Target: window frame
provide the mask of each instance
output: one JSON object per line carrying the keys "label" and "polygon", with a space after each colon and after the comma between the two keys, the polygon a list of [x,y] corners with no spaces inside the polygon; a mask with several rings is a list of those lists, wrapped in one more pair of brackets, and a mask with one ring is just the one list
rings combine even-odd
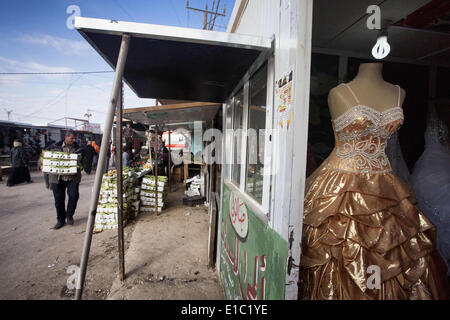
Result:
{"label": "window frame", "polygon": [[[271,55],[249,74],[247,78],[242,85],[238,86],[230,98],[228,103],[231,107],[231,129],[235,128],[235,98],[243,89],[244,99],[242,121],[241,154],[240,181],[238,186],[233,180],[232,176],[235,164],[233,163],[235,158],[234,151],[235,144],[234,133],[230,134],[231,139],[226,138],[226,142],[230,144],[232,162],[230,166],[228,178],[228,183],[238,190],[246,202],[251,205],[253,209],[264,216],[266,220],[270,219],[270,210],[272,201],[271,188],[272,177],[274,173],[272,164],[273,154],[272,133],[274,117],[274,90],[274,57]],[[247,132],[248,128],[249,106],[250,98],[249,94],[250,82],[254,75],[265,65],[267,66],[266,83],[266,106],[267,110],[265,122],[267,133],[264,140],[264,164],[263,193],[262,202],[260,203],[251,195],[245,191],[246,187],[247,171],[248,136]]]}
{"label": "window frame", "polygon": [[[235,141],[236,141],[234,133],[235,125],[236,97],[242,92],[244,102],[242,107],[242,111],[241,120],[242,126],[241,130],[244,131],[245,129],[244,115],[246,107],[245,102],[245,89],[240,87],[233,96],[232,100],[231,125],[231,133],[230,137],[231,153],[230,176],[229,175],[230,180],[233,184],[235,186],[239,189],[242,184],[242,169],[246,163],[242,161],[243,144],[244,146],[243,136],[241,136],[241,158],[238,163],[234,164],[235,156]],[[239,178],[239,185],[237,185],[235,180],[233,176],[235,168],[235,165],[240,165]]]}

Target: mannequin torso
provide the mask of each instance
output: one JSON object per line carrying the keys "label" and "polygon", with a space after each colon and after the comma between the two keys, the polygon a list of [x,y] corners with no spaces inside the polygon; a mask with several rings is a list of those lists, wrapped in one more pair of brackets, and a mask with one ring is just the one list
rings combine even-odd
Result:
{"label": "mannequin torso", "polygon": [[[384,81],[381,76],[382,64],[362,64],[358,76],[350,83],[336,87],[329,93],[329,105],[333,120],[335,147],[328,157],[306,180],[305,189],[302,243],[299,278],[299,295],[301,299],[340,299],[345,300],[412,299],[446,299],[440,288],[441,281],[431,254],[435,247],[434,238],[435,228],[415,205],[414,194],[407,184],[394,175],[385,151],[387,141],[403,123],[404,115],[401,106],[406,93],[400,88]],[[375,291],[365,284],[370,282],[368,269],[375,261],[383,280]]]}
{"label": "mannequin torso", "polygon": [[[343,114],[358,104],[364,105],[370,107],[379,112],[383,112],[394,107],[402,105],[405,98],[405,92],[402,88],[400,91],[400,102],[399,99],[399,87],[384,81],[382,77],[382,63],[366,63],[360,65],[357,76],[347,84],[349,86],[339,85],[331,90],[328,97],[328,103],[332,119],[335,119]],[[359,104],[351,91],[351,90],[356,94]],[[352,88],[350,91],[348,87]]]}

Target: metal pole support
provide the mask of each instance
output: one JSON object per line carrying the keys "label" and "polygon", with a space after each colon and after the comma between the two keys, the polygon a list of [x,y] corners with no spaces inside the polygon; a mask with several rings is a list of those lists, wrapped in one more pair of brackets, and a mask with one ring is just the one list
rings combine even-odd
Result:
{"label": "metal pole support", "polygon": [[130,39],[129,35],[123,34],[122,40],[116,67],[116,70],[111,95],[108,112],[105,122],[101,147],[93,188],[88,218],[82,255],[80,264],[80,268],[76,286],[76,292],[75,299],[80,300],[82,296],[86,272],[95,220],[97,206],[107,153],[108,144],[110,137],[118,97],[125,66]]}

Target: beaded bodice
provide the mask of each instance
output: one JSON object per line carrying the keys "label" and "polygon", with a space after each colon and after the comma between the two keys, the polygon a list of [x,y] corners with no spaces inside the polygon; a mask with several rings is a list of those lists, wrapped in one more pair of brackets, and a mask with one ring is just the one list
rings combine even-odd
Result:
{"label": "beaded bodice", "polygon": [[400,86],[399,91],[398,105],[394,107],[381,112],[371,107],[360,104],[355,94],[349,86],[345,85],[350,91],[358,103],[333,121],[333,125],[335,134],[335,147],[327,162],[329,167],[342,171],[346,171],[360,173],[381,173],[391,171],[391,167],[387,156],[385,150],[389,137],[398,129],[403,122],[404,117],[402,108],[399,106],[400,102]]}

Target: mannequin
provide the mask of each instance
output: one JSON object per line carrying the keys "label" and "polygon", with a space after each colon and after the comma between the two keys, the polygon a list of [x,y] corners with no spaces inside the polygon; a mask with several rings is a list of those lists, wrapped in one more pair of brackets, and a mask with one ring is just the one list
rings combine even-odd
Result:
{"label": "mannequin", "polygon": [[[382,63],[364,63],[360,65],[357,76],[347,84],[354,92],[358,97],[360,103],[370,107],[379,112],[385,111],[397,105],[398,99],[398,87],[385,81],[382,76]],[[331,90],[328,98],[328,102],[332,119],[335,119],[347,111],[350,107],[357,104],[351,92],[345,86],[339,85]],[[401,89],[400,100],[399,106],[402,105],[406,95],[405,90]]]}
{"label": "mannequin", "polygon": [[[410,299],[439,299],[445,296],[433,256],[435,227],[415,205],[415,200],[411,188],[394,174],[385,152],[387,141],[403,123],[404,117],[401,106],[405,97],[405,90],[382,80],[382,63],[367,63],[361,65],[357,76],[350,83],[337,86],[329,93],[329,103],[335,137],[335,147],[328,157],[306,180],[299,280],[299,299],[343,299],[347,300]],[[370,286],[370,266],[376,266],[379,271],[380,286]]]}

